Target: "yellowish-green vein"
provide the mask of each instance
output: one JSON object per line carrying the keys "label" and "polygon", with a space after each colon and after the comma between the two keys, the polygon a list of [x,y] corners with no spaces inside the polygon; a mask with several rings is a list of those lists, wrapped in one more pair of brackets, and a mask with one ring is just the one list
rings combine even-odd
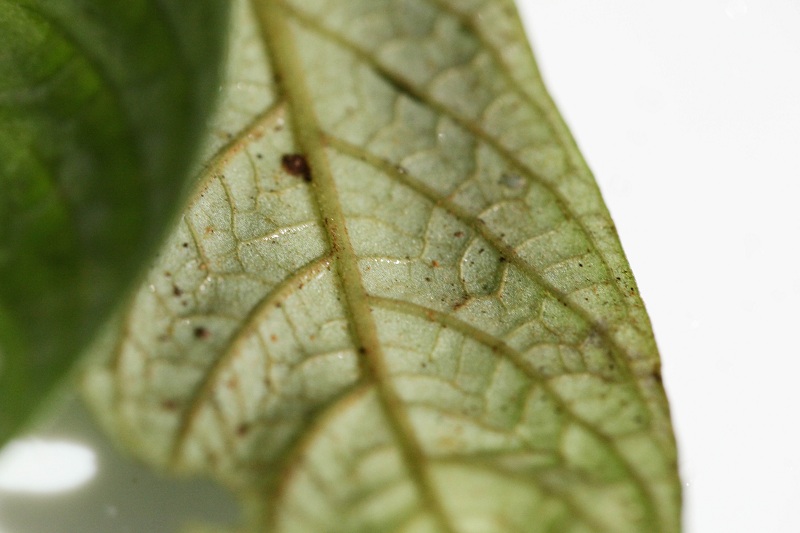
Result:
{"label": "yellowish-green vein", "polygon": [[350,318],[351,330],[360,355],[363,370],[367,378],[375,385],[378,396],[410,476],[420,492],[420,500],[437,522],[444,533],[457,533],[446,513],[434,488],[420,443],[416,440],[414,430],[397,393],[391,385],[382,348],[358,267],[358,259],[347,234],[345,217],[340,204],[334,178],[330,168],[321,132],[296,46],[288,15],[278,0],[254,1],[253,5],[262,26],[262,35],[290,108],[294,134],[298,148],[305,154],[312,173],[312,187],[320,214],[326,227]]}
{"label": "yellowish-green vein", "polygon": [[241,353],[242,344],[246,342],[249,336],[256,332],[263,319],[264,314],[273,312],[276,305],[294,291],[298,283],[306,283],[319,275],[330,265],[331,257],[325,256],[310,263],[285,280],[266,295],[251,311],[242,321],[242,326],[231,337],[226,346],[221,349],[220,355],[209,370],[205,373],[204,378],[196,387],[187,405],[183,408],[181,418],[170,455],[170,464],[177,468],[180,464],[183,447],[191,433],[192,427],[199,413],[218,385],[219,377],[233,359]]}

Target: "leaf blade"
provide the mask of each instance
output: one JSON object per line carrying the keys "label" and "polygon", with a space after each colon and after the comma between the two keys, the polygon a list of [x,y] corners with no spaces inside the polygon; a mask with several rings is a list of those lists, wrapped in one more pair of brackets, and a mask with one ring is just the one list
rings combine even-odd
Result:
{"label": "leaf blade", "polygon": [[[152,461],[179,469],[207,471],[261,501],[262,529],[281,531],[678,531],[679,484],[674,469],[674,449],[650,326],[600,195],[538,79],[512,6],[509,2],[254,2],[239,7],[238,23],[252,44],[262,24],[262,115],[273,118],[241,130],[234,153],[212,172],[164,255],[174,255],[150,273],[156,296],[142,292],[133,312],[158,317],[158,328],[126,321],[140,332],[126,336],[114,363],[89,376],[93,391],[107,390],[105,420],[129,435]],[[188,285],[164,280],[168,264],[199,271]],[[308,160],[310,182],[280,163],[289,154]],[[227,82],[234,87],[244,74],[234,66]],[[448,97],[459,86],[471,99]],[[170,302],[187,291],[194,301]],[[142,372],[151,363],[154,380]]]}

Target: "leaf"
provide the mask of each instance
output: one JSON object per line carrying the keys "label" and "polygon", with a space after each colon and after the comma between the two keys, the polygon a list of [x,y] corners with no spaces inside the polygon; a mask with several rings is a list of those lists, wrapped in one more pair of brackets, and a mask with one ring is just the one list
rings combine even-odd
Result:
{"label": "leaf", "polygon": [[165,230],[183,188],[195,144],[211,110],[220,75],[215,68],[224,43],[224,24],[203,26],[203,21],[223,21],[227,7],[222,0],[188,0],[165,2],[137,0],[123,2],[68,0],[0,0],[0,445],[20,427],[69,367],[102,319],[106,317]]}
{"label": "leaf", "polygon": [[97,343],[97,364],[86,374],[84,391],[105,424],[148,462],[175,472],[209,474],[239,493],[253,511],[253,532],[466,532],[672,533],[679,530],[679,490],[674,443],[649,322],[598,189],[542,85],[512,3],[504,0],[254,0],[235,3],[223,105],[206,149],[208,163],[198,191],[132,303]]}

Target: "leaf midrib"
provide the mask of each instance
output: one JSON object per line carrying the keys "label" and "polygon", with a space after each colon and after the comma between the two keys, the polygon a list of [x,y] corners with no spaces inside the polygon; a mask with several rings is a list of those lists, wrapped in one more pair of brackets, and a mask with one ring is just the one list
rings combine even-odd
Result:
{"label": "leaf midrib", "polygon": [[419,490],[421,506],[425,506],[444,533],[456,533],[456,529],[447,515],[432,482],[420,443],[416,440],[414,428],[403,407],[398,393],[392,386],[386,360],[361,276],[357,256],[347,233],[345,218],[325,149],[324,137],[314,110],[314,102],[310,95],[287,14],[278,0],[252,0],[251,4],[260,22],[262,37],[276,75],[278,86],[289,105],[294,136],[298,149],[307,158],[312,174],[311,189],[326,232],[344,298],[345,311],[349,316],[352,334],[364,375],[374,386],[381,405],[410,477]]}

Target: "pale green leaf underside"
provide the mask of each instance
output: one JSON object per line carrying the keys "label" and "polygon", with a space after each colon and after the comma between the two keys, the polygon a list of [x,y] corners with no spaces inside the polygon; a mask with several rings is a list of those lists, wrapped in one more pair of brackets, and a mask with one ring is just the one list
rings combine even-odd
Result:
{"label": "pale green leaf underside", "polygon": [[[678,532],[680,491],[669,417],[659,375],[659,362],[648,321],[600,194],[543,88],[511,1],[493,0],[254,0],[236,3],[222,107],[207,145],[208,161],[196,196],[167,243],[133,304],[97,345],[105,356],[87,373],[85,391],[101,416],[141,457],[170,470],[210,473],[254,502],[257,532],[618,533]],[[311,182],[284,169],[285,154],[304,154],[311,167]]]}

